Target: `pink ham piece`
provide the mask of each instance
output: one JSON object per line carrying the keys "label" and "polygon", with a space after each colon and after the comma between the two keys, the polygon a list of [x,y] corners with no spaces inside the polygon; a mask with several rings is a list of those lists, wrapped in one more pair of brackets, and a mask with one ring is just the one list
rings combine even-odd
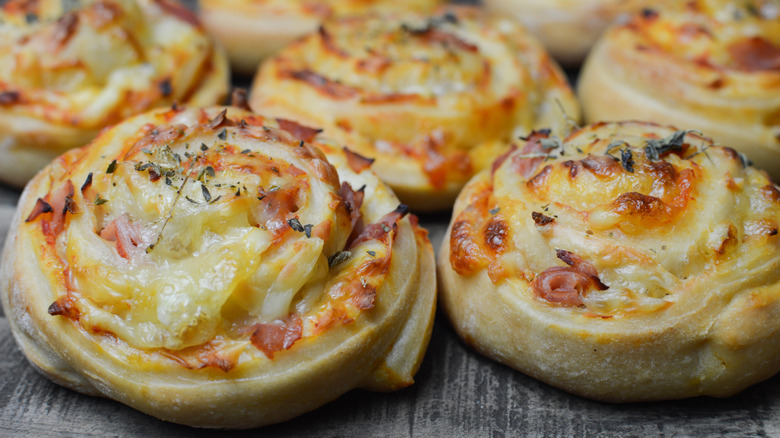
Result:
{"label": "pink ham piece", "polygon": [[582,298],[590,289],[603,290],[609,288],[599,278],[595,267],[578,256],[565,250],[556,250],[556,256],[570,266],[564,267],[558,266],[547,269],[537,276],[531,284],[534,294],[538,297],[555,305],[571,307],[581,306],[583,303]]}
{"label": "pink ham piece", "polygon": [[130,256],[133,251],[140,251],[137,246],[141,244],[141,238],[138,232],[130,221],[127,214],[123,214],[110,222],[100,233],[100,237],[109,241],[115,241],[117,253],[122,257],[129,260]]}

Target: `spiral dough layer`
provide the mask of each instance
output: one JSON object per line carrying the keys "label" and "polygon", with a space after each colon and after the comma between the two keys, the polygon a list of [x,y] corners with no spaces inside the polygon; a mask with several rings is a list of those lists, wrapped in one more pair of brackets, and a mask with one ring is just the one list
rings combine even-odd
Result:
{"label": "spiral dough layer", "polygon": [[780,190],[762,173],[748,166],[746,158],[732,149],[717,147],[699,133],[644,123],[600,123],[579,129],[563,140],[545,131],[537,131],[465,187],[457,202],[439,261],[442,303],[460,336],[482,353],[548,383],[585,397],[610,401],[641,401],[682,398],[700,395],[727,396],[775,374],[780,368],[780,238]]}
{"label": "spiral dough layer", "polygon": [[211,35],[215,36],[226,48],[232,66],[238,73],[253,74],[263,59],[270,56],[299,38],[316,31],[323,21],[340,17],[370,13],[395,13],[404,11],[431,12],[438,5],[442,4],[445,0],[199,0],[200,18]]}
{"label": "spiral dough layer", "polygon": [[191,12],[174,0],[13,0],[4,4],[0,13],[0,151],[7,157],[0,162],[0,181],[23,187],[36,172],[66,150],[85,145],[105,127],[155,107],[168,106],[175,102],[196,105],[216,105],[227,93],[229,75],[227,61],[223,51],[214,45]]}
{"label": "spiral dough layer", "polygon": [[468,179],[507,149],[511,140],[536,128],[552,127],[556,132],[566,130],[568,118],[579,119],[578,106],[565,77],[538,42],[511,20],[490,16],[472,8],[447,8],[432,16],[413,14],[390,16],[371,15],[328,22],[318,32],[288,47],[263,65],[255,78],[251,103],[256,110],[324,128],[326,134],[375,160],[374,169],[394,190],[401,200],[415,209],[435,210],[449,208],[458,192]]}
{"label": "spiral dough layer", "polygon": [[411,384],[429,339],[435,301],[435,281],[432,251],[424,230],[369,168],[370,160],[318,137],[318,131],[284,120],[269,120],[234,108],[186,109],[175,107],[134,117],[101,134],[92,144],[59,157],[30,183],[22,196],[2,262],[2,300],[15,337],[31,362],[53,380],[82,392],[107,396],[162,419],[200,427],[244,428],[282,421],[314,408],[356,387],[387,391]]}
{"label": "spiral dough layer", "polygon": [[663,7],[646,8],[629,21],[606,32],[588,57],[580,78],[578,89],[587,122],[611,120],[645,120],[702,130],[721,145],[733,147],[746,155],[760,168],[768,171],[776,182],[780,176],[780,0],[698,0],[682,2],[662,2]]}

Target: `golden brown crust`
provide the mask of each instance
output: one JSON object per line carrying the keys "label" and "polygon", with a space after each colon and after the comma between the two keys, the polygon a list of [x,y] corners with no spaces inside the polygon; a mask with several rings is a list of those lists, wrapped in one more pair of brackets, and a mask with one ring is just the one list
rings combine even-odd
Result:
{"label": "golden brown crust", "polygon": [[594,49],[583,70],[578,89],[587,121],[631,119],[649,120],[703,130],[720,144],[734,147],[747,154],[757,167],[767,170],[775,180],[780,176],[780,60],[780,4],[776,1],[753,0],[745,2],[717,0],[702,0],[691,2],[679,2],[676,6],[648,9],[628,22],[607,32]]}
{"label": "golden brown crust", "polygon": [[610,24],[650,3],[659,3],[639,0],[484,0],[488,9],[513,16],[541,41],[554,58],[565,66],[576,67],[583,61],[594,43]]}
{"label": "golden brown crust", "polygon": [[2,301],[16,339],[31,362],[54,381],[84,393],[109,397],[162,419],[200,427],[245,428],[283,421],[321,405],[356,387],[390,391],[412,383],[430,337],[435,305],[435,268],[430,241],[407,210],[369,168],[351,169],[342,148],[289,122],[283,124],[232,108],[185,109],[172,107],[131,118],[100,135],[90,146],[67,152],[33,179],[22,196],[1,264]]}
{"label": "golden brown crust", "polygon": [[558,133],[567,129],[566,115],[577,121],[579,109],[564,75],[536,41],[510,20],[490,16],[472,8],[447,8],[432,16],[408,15],[352,17],[329,22],[318,32],[288,47],[263,65],[256,76],[250,103],[256,110],[323,128],[326,134],[366,157],[376,159],[372,167],[394,190],[402,201],[419,210],[448,209],[461,186],[477,171],[489,165],[494,157],[505,151],[512,139],[539,127],[553,127]]}
{"label": "golden brown crust", "polygon": [[0,167],[0,180],[21,187],[41,168],[67,149],[84,145],[104,127],[154,107],[170,105],[175,102],[206,106],[217,103],[226,95],[229,76],[227,62],[221,48],[214,46],[191,12],[173,0],[83,0],[67,3],[69,9],[64,11],[62,2],[52,0],[26,1],[7,2],[0,13],[0,61],[0,128],[0,149],[7,158]]}
{"label": "golden brown crust", "polygon": [[697,133],[645,123],[598,123],[578,130],[563,141],[545,134],[534,136],[494,167],[477,175],[459,196],[438,262],[441,303],[461,337],[485,355],[560,388],[588,398],[609,401],[649,401],[706,395],[729,396],[780,371],[777,313],[780,309],[780,241],[777,235],[780,211],[774,187],[763,173],[745,165],[742,157],[732,149],[717,147]]}
{"label": "golden brown crust", "polygon": [[332,0],[328,1],[308,0],[199,0],[200,17],[208,31],[218,39],[226,48],[232,66],[235,71],[244,74],[253,74],[261,61],[304,35],[314,32],[324,20],[351,15],[358,15],[371,12],[386,13],[405,11],[430,12],[438,5],[442,4],[444,0]]}

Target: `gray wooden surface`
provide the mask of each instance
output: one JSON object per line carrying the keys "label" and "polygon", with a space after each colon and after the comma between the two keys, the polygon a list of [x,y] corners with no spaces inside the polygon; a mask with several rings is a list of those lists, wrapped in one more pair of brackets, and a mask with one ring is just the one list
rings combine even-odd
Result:
{"label": "gray wooden surface", "polygon": [[[353,391],[319,409],[285,423],[250,431],[219,432],[219,435],[242,437],[447,437],[560,436],[604,437],[693,436],[780,437],[780,377],[776,377],[728,399],[701,398],[682,401],[646,404],[603,404],[572,396],[482,357],[460,342],[443,315],[438,313],[430,346],[414,386],[388,394]],[[85,396],[55,385],[34,371],[15,345],[8,324],[0,308],[0,437],[93,436],[149,437],[166,436],[214,436],[215,432],[194,429],[157,420],[114,401]],[[4,239],[19,192],[0,186],[0,244]],[[437,248],[448,217],[423,217],[423,225],[428,227]],[[236,83],[246,86],[246,78],[237,78]]]}

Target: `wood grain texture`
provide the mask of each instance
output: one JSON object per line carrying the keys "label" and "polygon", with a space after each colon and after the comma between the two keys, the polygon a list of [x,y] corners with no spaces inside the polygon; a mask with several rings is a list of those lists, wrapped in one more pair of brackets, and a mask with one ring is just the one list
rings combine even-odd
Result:
{"label": "wood grain texture", "polygon": [[[700,398],[674,402],[642,404],[604,404],[572,396],[480,356],[459,340],[443,315],[438,313],[432,340],[414,386],[388,394],[353,391],[319,409],[285,423],[250,431],[239,431],[223,434],[233,437],[431,437],[435,438],[524,436],[641,437],[655,436],[668,437],[713,436],[754,437],[780,436],[780,376],[755,386],[729,399]],[[103,437],[214,436],[215,432],[194,429],[157,420],[114,401],[82,395],[49,382],[31,367],[16,346],[8,324],[0,308],[0,437],[41,437],[56,436]],[[4,239],[19,194],[16,190],[0,187],[0,239]],[[445,215],[423,217],[422,223],[431,230],[431,236],[437,248],[449,216]],[[249,78],[234,78],[234,83],[247,87]],[[195,1],[187,0],[191,8]]]}

